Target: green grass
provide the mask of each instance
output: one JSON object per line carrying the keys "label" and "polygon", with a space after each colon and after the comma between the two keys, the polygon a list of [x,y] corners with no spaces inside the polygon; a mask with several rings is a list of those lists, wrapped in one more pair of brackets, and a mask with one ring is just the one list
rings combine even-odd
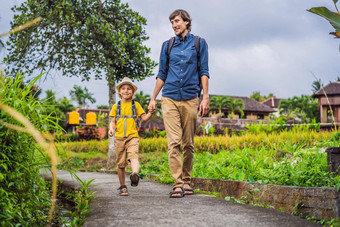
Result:
{"label": "green grass", "polygon": [[[274,133],[267,135],[260,132],[255,135],[249,133],[241,136],[237,136],[196,137],[195,141],[200,149],[206,147],[208,151],[196,152],[194,162],[192,176],[196,177],[222,179],[297,186],[312,187],[334,187],[339,189],[340,185],[340,177],[332,177],[332,173],[327,171],[327,158],[325,150],[328,147],[340,146],[339,133],[333,132],[325,132],[285,131],[281,133]],[[167,159],[167,152],[163,151],[164,147],[164,138],[154,138],[141,140],[140,148],[145,150],[139,154],[141,166],[140,167],[140,173],[143,177],[148,174],[157,174],[161,176],[158,180],[164,183],[172,183],[171,176]],[[69,166],[75,165],[77,169],[84,167],[88,170],[96,171],[101,168],[106,167],[106,161],[107,155],[102,150],[97,152],[94,150],[98,141],[92,142],[91,140],[88,147],[90,152],[84,152],[86,146],[86,142],[81,142],[80,146],[73,142],[70,147],[64,143],[64,148],[77,147],[76,152],[66,151],[61,155],[62,161]],[[95,162],[95,159],[101,161],[103,165],[92,166],[88,163]],[[154,152],[150,150],[153,146],[159,146],[161,150],[155,149]],[[215,151],[219,148],[218,152]],[[102,145],[100,147],[106,147]]]}

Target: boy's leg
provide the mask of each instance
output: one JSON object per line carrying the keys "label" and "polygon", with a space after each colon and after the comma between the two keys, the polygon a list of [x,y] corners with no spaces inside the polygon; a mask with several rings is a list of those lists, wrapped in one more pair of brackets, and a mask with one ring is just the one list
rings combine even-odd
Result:
{"label": "boy's leg", "polygon": [[126,158],[125,142],[125,138],[116,137],[114,142],[116,154],[116,161],[118,169],[118,175],[119,181],[121,186],[126,186],[125,183],[125,168],[127,165],[128,164]]}
{"label": "boy's leg", "polygon": [[131,185],[132,186],[138,186],[138,183],[140,179],[139,172],[138,149],[139,151],[139,138],[137,137],[130,137],[132,138],[128,138],[126,143],[126,147],[128,158],[131,164],[131,168],[133,173],[130,175]]}
{"label": "boy's leg", "polygon": [[138,159],[130,159],[132,172],[139,173],[139,165],[140,167]]}
{"label": "boy's leg", "polygon": [[125,168],[118,168],[118,175],[119,181],[121,186],[126,185],[125,182]]}
{"label": "boy's leg", "polygon": [[127,159],[130,161],[132,172],[138,173],[139,171],[138,150],[139,152],[139,138],[137,137],[129,137],[131,138],[127,138],[126,145]]}

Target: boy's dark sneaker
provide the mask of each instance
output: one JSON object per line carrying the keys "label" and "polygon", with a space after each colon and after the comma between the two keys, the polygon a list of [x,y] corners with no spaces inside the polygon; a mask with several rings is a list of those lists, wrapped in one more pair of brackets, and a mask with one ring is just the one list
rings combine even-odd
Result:
{"label": "boy's dark sneaker", "polygon": [[131,186],[135,187],[138,186],[138,185],[140,178],[139,174],[135,172],[134,172],[130,175],[131,185]]}

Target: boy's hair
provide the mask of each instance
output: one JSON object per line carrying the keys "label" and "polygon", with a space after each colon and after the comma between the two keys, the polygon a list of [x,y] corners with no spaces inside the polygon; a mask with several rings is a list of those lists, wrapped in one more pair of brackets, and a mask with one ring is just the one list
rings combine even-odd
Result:
{"label": "boy's hair", "polygon": [[192,19],[190,17],[189,13],[186,11],[182,9],[178,9],[176,10],[170,14],[169,19],[170,21],[176,17],[176,16],[180,15],[183,20],[189,22],[187,25],[187,28],[190,33],[191,29],[191,23]]}

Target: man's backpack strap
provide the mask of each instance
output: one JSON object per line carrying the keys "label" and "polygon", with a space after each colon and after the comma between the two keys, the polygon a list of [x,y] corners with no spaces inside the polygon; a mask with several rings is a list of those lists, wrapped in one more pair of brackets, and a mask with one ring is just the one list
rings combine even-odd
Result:
{"label": "man's backpack strap", "polygon": [[168,58],[169,58],[171,50],[173,46],[175,39],[175,37],[171,37],[169,40],[168,45],[167,54]]}

